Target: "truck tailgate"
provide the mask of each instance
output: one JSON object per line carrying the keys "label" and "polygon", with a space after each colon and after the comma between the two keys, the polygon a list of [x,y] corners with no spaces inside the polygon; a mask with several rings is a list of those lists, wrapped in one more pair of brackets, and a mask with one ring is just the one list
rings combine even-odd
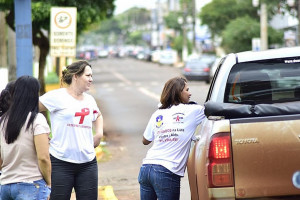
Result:
{"label": "truck tailgate", "polygon": [[293,186],[292,181],[292,177],[295,172],[300,170],[300,115],[294,116],[276,117],[270,117],[252,118],[231,120],[232,146],[233,155],[234,177],[236,191],[235,192],[237,198],[247,198],[260,197],[277,196],[300,195],[300,190]]}

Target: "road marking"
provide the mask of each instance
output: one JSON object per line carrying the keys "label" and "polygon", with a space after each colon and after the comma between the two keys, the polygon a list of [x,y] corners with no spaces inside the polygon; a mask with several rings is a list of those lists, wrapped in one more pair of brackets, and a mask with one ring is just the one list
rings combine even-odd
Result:
{"label": "road marking", "polygon": [[[160,95],[158,95],[150,91],[143,87],[139,87],[138,90],[145,95],[157,101],[160,101]],[[111,70],[111,73],[117,78],[123,82],[128,85],[132,85],[133,83],[129,80],[126,78],[121,74],[113,70]]]}
{"label": "road marking", "polygon": [[141,87],[138,88],[140,92],[141,92],[147,96],[148,96],[158,101],[160,101],[160,96],[150,91],[145,88]]}
{"label": "road marking", "polygon": [[111,73],[115,76],[120,80],[124,82],[124,83],[128,85],[132,85],[132,82],[126,78],[121,74],[113,70],[111,70]]}

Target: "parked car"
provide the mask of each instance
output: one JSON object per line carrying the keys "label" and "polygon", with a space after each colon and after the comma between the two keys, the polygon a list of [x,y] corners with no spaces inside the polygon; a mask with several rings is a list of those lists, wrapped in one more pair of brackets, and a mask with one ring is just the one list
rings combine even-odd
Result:
{"label": "parked car", "polygon": [[156,63],[159,62],[160,58],[160,56],[161,50],[160,50],[156,49],[158,50],[153,50],[151,53],[151,61]]}
{"label": "parked car", "polygon": [[184,76],[189,80],[203,80],[207,83],[210,83],[210,67],[211,61],[209,61],[205,58],[199,57],[201,58],[191,59],[185,62],[185,64],[182,70],[181,71],[183,76]]}
{"label": "parked car", "polygon": [[109,55],[109,51],[106,49],[100,49],[98,52],[98,57],[101,58],[107,58]]}
{"label": "parked car", "polygon": [[[286,200],[293,199],[300,199],[299,181],[300,177],[300,93],[300,47],[294,47],[255,52],[244,52],[227,55],[221,62],[211,83],[205,104],[205,113],[206,117],[195,133],[196,142],[192,144],[187,167],[192,200],[227,200],[244,199],[259,200],[264,199],[273,200],[282,199]],[[294,183],[298,181],[298,186]]]}
{"label": "parked car", "polygon": [[175,65],[177,62],[177,52],[175,50],[169,49],[165,49],[160,52],[159,63],[159,64],[166,65]]}

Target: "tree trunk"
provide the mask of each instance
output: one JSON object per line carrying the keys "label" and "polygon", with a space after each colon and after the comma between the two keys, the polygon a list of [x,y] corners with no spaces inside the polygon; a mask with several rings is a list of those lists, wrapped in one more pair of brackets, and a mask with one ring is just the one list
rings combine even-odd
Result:
{"label": "tree trunk", "polygon": [[14,31],[9,26],[8,29],[8,62],[9,68],[8,70],[9,74],[8,79],[9,81],[16,80],[17,77],[16,72],[16,35]]}
{"label": "tree trunk", "polygon": [[7,53],[6,36],[6,30],[5,17],[5,13],[0,11],[0,42],[0,67],[7,67]]}
{"label": "tree trunk", "polygon": [[[39,31],[33,31],[33,44],[39,47],[40,52],[39,59],[39,76],[38,78],[41,84],[40,95],[42,95],[46,92],[45,89],[45,79],[44,74],[46,63],[46,58],[49,52],[50,47],[49,43],[49,39],[46,37],[42,31],[38,30]],[[40,37],[37,37],[38,36]]]}

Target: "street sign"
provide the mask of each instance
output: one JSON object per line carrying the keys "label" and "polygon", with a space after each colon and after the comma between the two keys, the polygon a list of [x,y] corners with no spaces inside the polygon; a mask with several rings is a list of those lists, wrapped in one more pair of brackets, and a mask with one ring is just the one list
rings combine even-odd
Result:
{"label": "street sign", "polygon": [[252,51],[260,51],[261,49],[261,39],[259,38],[252,38]]}
{"label": "street sign", "polygon": [[75,57],[76,53],[76,32],[77,18],[76,20],[77,12],[77,8],[75,7],[52,7],[51,10],[51,19],[50,44],[51,48],[50,52],[51,56],[56,57]]}

